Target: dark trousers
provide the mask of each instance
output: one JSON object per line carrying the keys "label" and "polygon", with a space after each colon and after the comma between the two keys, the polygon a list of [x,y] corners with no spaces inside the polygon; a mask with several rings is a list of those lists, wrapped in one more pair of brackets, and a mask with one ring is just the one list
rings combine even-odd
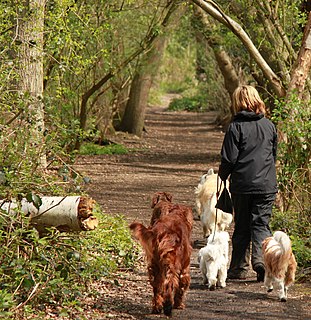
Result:
{"label": "dark trousers", "polygon": [[266,237],[271,236],[271,231],[269,225],[272,212],[272,208],[276,194],[231,194],[234,208],[234,220],[235,224],[234,231],[232,238],[232,255],[229,272],[237,274],[247,271],[249,264],[249,259],[251,254],[251,261],[252,267],[255,271],[257,266],[263,265],[262,250],[262,242]]}

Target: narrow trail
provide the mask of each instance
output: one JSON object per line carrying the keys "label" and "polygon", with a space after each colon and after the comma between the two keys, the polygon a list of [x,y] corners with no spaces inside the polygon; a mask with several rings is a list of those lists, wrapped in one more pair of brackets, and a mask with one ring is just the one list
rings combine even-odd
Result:
{"label": "narrow trail", "polygon": [[[173,202],[184,204],[194,207],[195,200],[194,191],[201,175],[207,172],[209,168],[219,169],[219,154],[224,133],[214,123],[217,114],[210,112],[202,114],[181,112],[168,112],[163,108],[149,108],[145,123],[146,131],[141,139],[121,133],[112,139],[135,150],[127,155],[82,156],[78,159],[75,168],[92,179],[86,190],[101,206],[106,214],[122,214],[130,222],[138,220],[148,224],[151,214],[150,201],[153,193],[159,191],[167,191],[173,194]],[[289,297],[286,303],[279,302],[275,293],[267,294],[262,283],[257,283],[254,274],[251,270],[246,281],[228,281],[226,288],[210,291],[203,285],[197,261],[197,252],[204,244],[200,222],[196,218],[192,236],[194,245],[191,263],[191,285],[186,300],[186,310],[174,310],[173,319],[272,319],[311,319],[310,285],[297,283],[289,289]],[[152,289],[149,285],[145,266],[143,262],[136,270],[129,272],[119,272],[114,276],[117,281],[105,280],[96,286],[100,293],[98,300],[92,303],[94,314],[93,319],[165,319],[163,315],[150,315],[151,307]]]}

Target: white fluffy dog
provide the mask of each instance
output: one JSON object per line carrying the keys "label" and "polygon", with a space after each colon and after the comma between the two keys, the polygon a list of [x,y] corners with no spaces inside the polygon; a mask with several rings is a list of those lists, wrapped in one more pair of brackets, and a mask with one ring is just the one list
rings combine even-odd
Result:
{"label": "white fluffy dog", "polygon": [[[214,173],[213,169],[209,169],[208,173],[201,176],[200,181],[198,185],[195,189],[196,201],[196,208],[202,224],[204,237],[206,237],[213,233],[215,228],[216,210],[215,206],[217,201],[217,174]],[[233,218],[232,214],[226,213],[218,209],[217,212],[217,218],[216,231],[224,231],[231,223]]]}
{"label": "white fluffy dog", "polygon": [[229,248],[229,233],[225,231],[219,231],[214,234],[210,235],[207,241],[207,245],[200,249],[198,256],[199,262],[204,284],[208,283],[208,288],[215,291],[216,285],[222,288],[226,286],[227,271]]}
{"label": "white fluffy dog", "polygon": [[279,299],[285,302],[287,299],[287,293],[289,285],[293,284],[295,279],[295,275],[297,264],[294,256],[292,252],[291,243],[290,239],[284,232],[280,231],[276,231],[272,237],[267,237],[263,242],[263,255],[265,267],[265,278],[264,283],[270,293],[273,289],[273,285],[279,289]]}

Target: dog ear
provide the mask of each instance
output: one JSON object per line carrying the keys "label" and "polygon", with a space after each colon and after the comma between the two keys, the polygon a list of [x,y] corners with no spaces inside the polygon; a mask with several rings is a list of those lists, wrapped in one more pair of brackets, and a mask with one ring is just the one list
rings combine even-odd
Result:
{"label": "dog ear", "polygon": [[172,198],[173,196],[169,193],[165,192],[164,194],[166,198],[169,202],[172,202]]}
{"label": "dog ear", "polygon": [[158,194],[160,193],[155,193],[152,198],[151,204],[151,208],[154,208],[157,203],[158,203],[160,195]]}

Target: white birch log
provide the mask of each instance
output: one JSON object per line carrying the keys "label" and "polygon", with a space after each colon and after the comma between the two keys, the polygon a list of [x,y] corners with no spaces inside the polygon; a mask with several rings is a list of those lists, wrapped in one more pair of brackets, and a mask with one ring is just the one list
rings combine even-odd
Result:
{"label": "white birch log", "polygon": [[29,216],[31,225],[35,227],[40,233],[44,233],[48,227],[54,227],[61,231],[83,231],[94,230],[98,225],[98,220],[92,213],[94,202],[95,201],[90,198],[78,196],[54,197],[43,196],[45,197],[41,197],[42,203],[38,209],[32,202],[28,202],[25,198],[20,201],[14,200],[9,201],[4,199],[0,205],[0,209],[9,213],[18,209],[19,207],[26,216]]}

